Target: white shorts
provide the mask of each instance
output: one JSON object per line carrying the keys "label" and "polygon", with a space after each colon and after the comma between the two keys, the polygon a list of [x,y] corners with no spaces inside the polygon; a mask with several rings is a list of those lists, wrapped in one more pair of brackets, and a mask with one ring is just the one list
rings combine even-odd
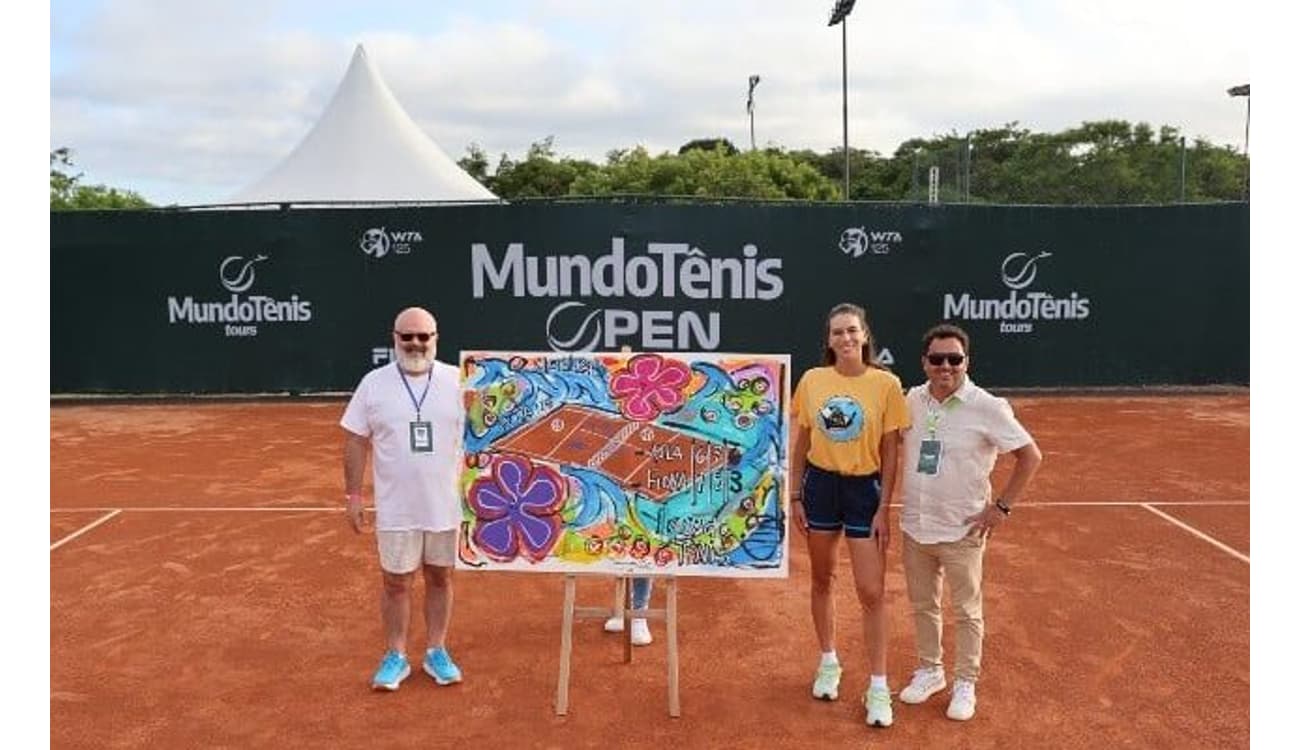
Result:
{"label": "white shorts", "polygon": [[418,530],[376,531],[381,568],[386,572],[396,574],[410,573],[420,567],[421,559],[424,564],[442,567],[453,567],[457,550],[457,529],[436,532]]}

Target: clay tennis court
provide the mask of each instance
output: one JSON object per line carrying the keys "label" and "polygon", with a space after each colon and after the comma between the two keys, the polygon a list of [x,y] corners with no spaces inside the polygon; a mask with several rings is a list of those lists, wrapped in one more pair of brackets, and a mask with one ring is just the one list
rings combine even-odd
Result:
{"label": "clay tennis court", "polygon": [[[667,716],[663,624],[652,624],[657,640],[624,664],[621,644],[592,620],[576,626],[568,716],[553,713],[563,585],[557,574],[459,573],[449,646],[466,675],[464,684],[442,688],[417,670],[396,693],[372,693],[368,683],[382,650],[374,539],[351,532],[341,512],[341,401],[56,405],[51,407],[51,740],[55,748],[467,747],[592,748],[803,747],[1134,748],[1245,747],[1249,744],[1249,395],[1194,396],[1016,397],[1011,400],[1044,451],[1045,462],[1027,498],[992,539],[986,560],[985,653],[977,717],[963,724],[945,719],[946,692],[920,707],[896,703],[892,729],[868,729],[857,697],[865,680],[864,649],[846,557],[837,580],[839,651],[846,670],[839,702],[815,702],[808,693],[818,654],[810,618],[805,545],[793,536],[789,580],[683,579],[679,586],[682,717]],[[890,682],[896,692],[910,677],[912,640],[896,538],[886,579],[891,607]],[[609,578],[582,578],[578,604],[607,605],[613,589]],[[408,650],[414,660],[423,649],[423,628],[417,616]]]}
{"label": "clay tennis court", "polygon": [[[678,488],[695,486],[697,476],[704,476],[724,465],[726,453],[721,444],[689,436],[652,424],[641,424],[587,407],[564,405],[541,417],[533,424],[492,445],[491,450],[597,469],[627,487],[636,487],[643,495],[661,503]],[[664,477],[681,477],[681,481],[663,482]]]}

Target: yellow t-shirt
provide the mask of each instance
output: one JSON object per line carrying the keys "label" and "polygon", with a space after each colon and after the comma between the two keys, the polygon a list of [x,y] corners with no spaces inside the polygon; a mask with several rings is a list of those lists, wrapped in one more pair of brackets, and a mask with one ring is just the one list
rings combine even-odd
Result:
{"label": "yellow t-shirt", "polygon": [[889,372],[871,367],[863,374],[851,377],[838,374],[832,366],[809,369],[800,379],[790,407],[796,425],[810,430],[810,446],[807,459],[819,468],[846,475],[863,476],[878,472],[881,462],[879,448],[881,437],[886,432],[910,427],[911,420],[899,377]]}

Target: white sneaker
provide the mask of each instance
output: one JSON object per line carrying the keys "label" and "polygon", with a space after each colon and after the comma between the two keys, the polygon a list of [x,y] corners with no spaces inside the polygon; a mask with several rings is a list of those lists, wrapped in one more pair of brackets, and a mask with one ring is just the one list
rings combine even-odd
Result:
{"label": "white sneaker", "polygon": [[947,711],[947,717],[953,720],[962,721],[968,720],[974,716],[976,703],[975,683],[959,678],[954,681],[951,699]]}
{"label": "white sneaker", "polygon": [[867,726],[888,727],[892,725],[893,716],[890,692],[887,688],[869,688],[864,695],[864,704],[867,711],[866,720]]}
{"label": "white sneaker", "polygon": [[646,619],[640,618],[634,618],[631,622],[631,632],[630,637],[632,645],[639,646],[649,645],[653,639]]}
{"label": "white sneaker", "polygon": [[835,664],[823,664],[819,666],[812,689],[813,698],[833,701],[838,699],[838,688],[842,672],[841,666],[836,662]]}
{"label": "white sneaker", "polygon": [[605,621],[603,628],[605,632],[616,633],[620,633],[624,631],[624,618],[621,616],[612,616]]}
{"label": "white sneaker", "polygon": [[909,704],[920,704],[946,687],[945,675],[942,667],[923,667],[915,670],[910,683],[900,691],[899,697],[902,702]]}

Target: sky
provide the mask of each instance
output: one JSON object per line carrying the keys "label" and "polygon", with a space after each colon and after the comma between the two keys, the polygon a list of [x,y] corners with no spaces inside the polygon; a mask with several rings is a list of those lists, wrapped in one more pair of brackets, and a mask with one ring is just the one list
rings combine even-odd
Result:
{"label": "sky", "polygon": [[[265,175],[307,134],[329,101],[359,42],[413,120],[455,160],[474,142],[485,150],[494,166],[503,152],[517,159],[535,142],[552,135],[558,154],[602,162],[609,151],[640,145],[657,155],[697,138],[725,137],[742,149],[750,144],[746,99],[750,74],[762,77],[755,91],[754,129],[756,145],[827,151],[843,143],[842,49],[840,27],[827,27],[832,0],[658,0],[652,3],[584,0],[410,1],[273,0],[183,3],[166,0],[55,0],[50,7],[50,148],[69,147],[85,181],[136,190],[155,204],[219,203]],[[1036,132],[1054,132],[1091,120],[1117,119],[1178,127],[1184,135],[1242,149],[1245,135],[1245,100],[1227,97],[1226,88],[1249,81],[1248,38],[1223,32],[1226,3],[1185,0],[926,0],[889,4],[860,0],[847,20],[849,145],[891,155],[903,140],[1017,123]]]}

